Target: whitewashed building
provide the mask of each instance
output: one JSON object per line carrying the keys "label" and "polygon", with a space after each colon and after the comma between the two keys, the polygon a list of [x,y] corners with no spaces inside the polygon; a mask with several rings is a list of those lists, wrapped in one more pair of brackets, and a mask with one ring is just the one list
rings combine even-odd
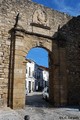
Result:
{"label": "whitewashed building", "polygon": [[27,59],[26,70],[26,89],[27,93],[33,92],[36,91],[42,91],[44,87],[48,86],[49,84],[49,73],[48,68],[41,66],[37,65],[34,61]]}
{"label": "whitewashed building", "polygon": [[49,68],[43,67],[43,88],[47,86],[49,86]]}
{"label": "whitewashed building", "polygon": [[34,75],[35,63],[34,61],[30,60],[27,59],[26,70],[26,91],[29,93],[35,91],[35,79]]}

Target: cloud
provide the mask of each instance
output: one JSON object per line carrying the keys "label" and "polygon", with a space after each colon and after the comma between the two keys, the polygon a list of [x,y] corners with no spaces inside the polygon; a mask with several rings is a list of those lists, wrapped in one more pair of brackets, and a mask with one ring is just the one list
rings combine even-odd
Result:
{"label": "cloud", "polygon": [[53,4],[55,3],[59,11],[64,12],[73,16],[75,16],[80,15],[80,2],[76,2],[78,3],[74,2],[74,5],[76,6],[75,8],[72,4],[72,6],[68,4],[70,3],[66,4],[66,1],[68,0],[52,0]]}
{"label": "cloud", "polygon": [[80,0],[34,0],[32,1],[37,2],[46,6],[52,8],[61,12],[63,12],[68,14],[74,16],[80,15]]}

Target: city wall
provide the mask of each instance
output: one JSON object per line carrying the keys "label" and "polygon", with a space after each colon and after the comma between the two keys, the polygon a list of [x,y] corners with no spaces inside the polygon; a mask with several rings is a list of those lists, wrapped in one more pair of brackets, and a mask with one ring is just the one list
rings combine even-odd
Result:
{"label": "city wall", "polygon": [[38,4],[31,2],[33,1],[23,0],[1,0],[0,3],[0,106],[2,106],[6,105],[12,108],[23,108],[25,105],[25,80],[26,62],[25,57],[31,48],[37,47],[41,47],[47,50],[49,54],[49,60],[50,78],[49,82],[50,94],[50,102],[54,104],[55,106],[59,106],[71,104],[78,104],[79,106],[80,100],[80,48],[80,16],[76,17],[72,17],[63,13],[53,10]]}

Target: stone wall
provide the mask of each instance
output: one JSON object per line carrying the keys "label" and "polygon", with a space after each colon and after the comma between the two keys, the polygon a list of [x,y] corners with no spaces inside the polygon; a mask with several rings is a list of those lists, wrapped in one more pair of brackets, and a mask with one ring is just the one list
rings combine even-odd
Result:
{"label": "stone wall", "polygon": [[69,83],[68,89],[68,93],[69,99],[68,97],[69,103],[70,104],[79,104],[80,102],[80,91],[79,93],[80,85],[80,65],[79,67],[80,61],[80,54],[79,56],[80,52],[80,45],[79,47],[80,41],[80,36],[79,32],[80,34],[80,28],[79,30],[80,26],[80,19],[79,15],[76,19],[76,17],[72,19],[68,22],[69,29],[69,33],[67,30],[68,41],[67,39],[67,48],[66,52],[67,58],[67,65],[68,81],[68,85]]}
{"label": "stone wall", "polygon": [[[50,94],[51,98],[50,96],[51,101],[55,103],[55,105],[63,105],[69,103],[69,104],[74,103],[79,103],[80,93],[79,95],[80,87],[80,67],[79,65],[80,61],[80,57],[79,53],[80,49],[80,26],[80,17],[74,17],[76,18],[67,15],[63,13],[58,12],[38,4],[25,0],[1,0],[0,3],[0,105],[7,105],[11,107],[24,107],[25,101],[25,93],[24,95],[25,89],[25,57],[29,50],[34,47],[39,46],[37,47],[42,47],[49,51],[50,63]],[[20,74],[24,74],[21,77]]]}

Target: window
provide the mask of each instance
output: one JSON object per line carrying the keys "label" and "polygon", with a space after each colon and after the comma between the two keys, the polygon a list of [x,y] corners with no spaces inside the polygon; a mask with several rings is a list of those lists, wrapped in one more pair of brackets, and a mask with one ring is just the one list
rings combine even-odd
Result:
{"label": "window", "polygon": [[27,70],[26,68],[26,72],[27,74]]}
{"label": "window", "polygon": [[30,66],[29,68],[29,77],[30,75]]}

